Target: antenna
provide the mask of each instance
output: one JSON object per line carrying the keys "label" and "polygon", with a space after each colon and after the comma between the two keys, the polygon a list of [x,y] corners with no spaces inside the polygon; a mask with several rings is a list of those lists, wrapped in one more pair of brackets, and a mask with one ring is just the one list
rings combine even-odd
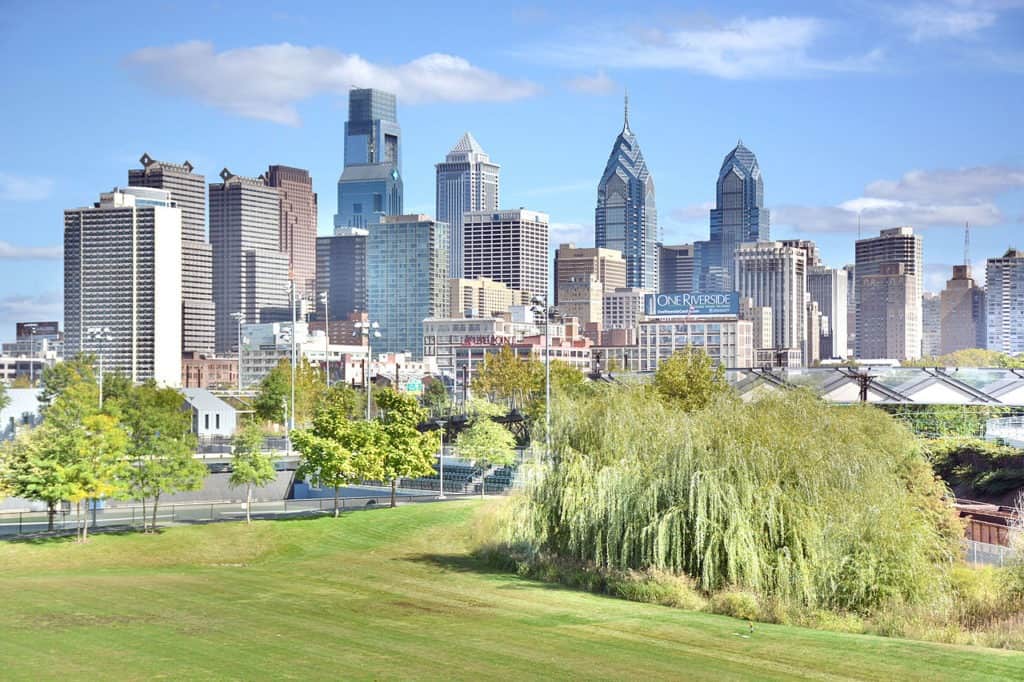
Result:
{"label": "antenna", "polygon": [[963,264],[968,267],[970,263],[969,255],[970,247],[970,239],[969,222],[965,222],[964,239],[964,259]]}
{"label": "antenna", "polygon": [[858,225],[857,230],[858,236],[858,240],[862,240],[861,218],[861,213],[862,212],[858,211]]}
{"label": "antenna", "polygon": [[624,130],[629,130],[629,104],[628,89],[624,91]]}

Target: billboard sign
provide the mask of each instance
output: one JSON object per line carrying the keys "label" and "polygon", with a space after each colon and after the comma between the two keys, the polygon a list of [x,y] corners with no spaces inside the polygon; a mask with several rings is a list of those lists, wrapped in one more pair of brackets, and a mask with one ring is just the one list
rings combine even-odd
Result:
{"label": "billboard sign", "polygon": [[692,292],[694,293],[671,293],[649,294],[645,296],[645,312],[647,316],[692,317],[733,315],[739,316],[739,296],[737,292],[712,293]]}

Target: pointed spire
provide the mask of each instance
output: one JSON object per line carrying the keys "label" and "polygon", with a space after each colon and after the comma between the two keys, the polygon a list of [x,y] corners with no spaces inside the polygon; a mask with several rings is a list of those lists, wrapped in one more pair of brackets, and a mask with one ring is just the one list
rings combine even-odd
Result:
{"label": "pointed spire", "polygon": [[624,91],[624,121],[623,132],[629,131],[629,104],[628,89]]}
{"label": "pointed spire", "polygon": [[743,144],[742,138],[738,138],[738,141],[736,146],[737,148],[745,146]]}

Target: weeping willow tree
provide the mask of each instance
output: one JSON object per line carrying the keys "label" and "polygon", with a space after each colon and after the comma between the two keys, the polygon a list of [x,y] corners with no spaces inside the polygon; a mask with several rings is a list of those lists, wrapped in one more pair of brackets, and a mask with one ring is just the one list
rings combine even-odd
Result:
{"label": "weeping willow tree", "polygon": [[708,592],[734,586],[809,606],[866,612],[893,601],[919,604],[944,591],[947,570],[957,552],[961,530],[912,433],[881,411],[868,407],[834,408],[799,390],[749,404],[725,399],[697,412],[683,413],[645,387],[610,387],[558,403],[553,424],[554,461],[542,466],[509,512],[506,540],[536,551],[612,569],[659,569],[690,575]]}

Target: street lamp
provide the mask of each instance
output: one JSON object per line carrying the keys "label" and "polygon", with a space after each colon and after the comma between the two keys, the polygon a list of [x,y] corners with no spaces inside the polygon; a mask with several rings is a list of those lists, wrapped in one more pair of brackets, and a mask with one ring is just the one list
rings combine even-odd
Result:
{"label": "street lamp", "polygon": [[288,449],[290,455],[290,433],[294,430],[295,414],[295,386],[296,356],[296,339],[297,335],[296,326],[297,322],[296,317],[296,302],[295,281],[290,279],[289,284],[290,301],[292,321],[291,332],[291,401],[290,418],[288,432]]}
{"label": "street lamp", "polygon": [[445,427],[449,421],[442,419],[436,420],[440,428],[440,442],[439,465],[439,479],[440,483],[439,492],[437,499],[442,500],[446,499],[444,488],[444,443]]}
{"label": "street lamp", "polygon": [[103,365],[103,353],[105,346],[105,342],[111,341],[113,337],[109,327],[90,327],[86,329],[86,334],[89,339],[99,342],[100,349],[98,354],[99,364],[99,406],[102,410],[103,402],[103,376],[104,372]]}
{"label": "street lamp", "polygon": [[547,305],[546,299],[535,297],[531,300],[531,312],[543,315],[544,321],[544,353],[545,375],[545,451],[546,459],[550,459],[551,453],[551,393],[550,370],[550,318],[557,312],[555,308]]}
{"label": "street lamp", "polygon": [[237,322],[238,333],[237,354],[238,359],[237,376],[237,386],[239,394],[241,394],[242,388],[242,323],[245,317],[241,311],[231,313],[231,317]]}
{"label": "street lamp", "polygon": [[330,351],[329,326],[329,295],[327,290],[320,292],[319,297],[324,306],[325,332],[325,363],[326,385],[329,389],[331,382],[330,371],[330,359],[329,355]]}
{"label": "street lamp", "polygon": [[356,322],[355,321],[353,335],[366,338],[366,354],[367,358],[366,365],[366,371],[364,379],[366,390],[366,418],[369,422],[371,418],[371,384],[370,379],[372,350],[372,338],[380,338],[379,323],[375,321],[368,321]]}

